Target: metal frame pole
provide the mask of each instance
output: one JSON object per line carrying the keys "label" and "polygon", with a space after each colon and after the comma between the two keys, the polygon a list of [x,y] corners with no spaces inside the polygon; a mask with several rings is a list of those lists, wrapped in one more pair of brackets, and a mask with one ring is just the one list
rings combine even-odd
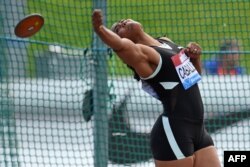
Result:
{"label": "metal frame pole", "polygon": [[[108,83],[107,79],[108,75],[107,64],[107,57],[108,59],[107,49],[105,45],[95,33],[93,33],[93,37],[92,50],[94,62],[93,75],[93,95],[94,127],[94,167],[107,167],[108,163],[108,113],[107,109],[108,109],[107,105],[108,99]],[[97,9],[102,9],[104,16],[106,12],[106,0],[93,0],[93,8]],[[105,25],[105,19],[104,22]]]}

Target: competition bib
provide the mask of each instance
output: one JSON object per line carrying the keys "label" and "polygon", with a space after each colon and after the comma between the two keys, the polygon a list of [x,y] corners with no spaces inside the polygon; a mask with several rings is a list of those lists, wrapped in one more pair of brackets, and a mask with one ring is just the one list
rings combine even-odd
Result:
{"label": "competition bib", "polygon": [[171,57],[171,58],[176,70],[182,84],[185,90],[189,88],[195,84],[200,80],[201,80],[201,77],[193,65],[190,61],[190,58],[185,55],[184,50],[181,50],[181,52]]}

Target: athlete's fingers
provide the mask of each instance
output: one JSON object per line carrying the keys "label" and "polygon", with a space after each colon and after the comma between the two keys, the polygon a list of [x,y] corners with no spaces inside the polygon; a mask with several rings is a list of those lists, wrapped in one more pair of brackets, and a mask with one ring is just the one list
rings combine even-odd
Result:
{"label": "athlete's fingers", "polygon": [[196,58],[200,57],[201,53],[201,51],[197,49],[193,48],[187,48],[186,47],[185,52],[190,58]]}
{"label": "athlete's fingers", "polygon": [[192,50],[196,50],[195,49],[198,51],[201,51],[201,48],[199,44],[195,42],[191,42],[186,46]]}
{"label": "athlete's fingers", "polygon": [[187,46],[186,50],[185,48],[185,53],[191,58],[199,58],[202,52],[202,50],[199,44],[195,42],[190,42]]}

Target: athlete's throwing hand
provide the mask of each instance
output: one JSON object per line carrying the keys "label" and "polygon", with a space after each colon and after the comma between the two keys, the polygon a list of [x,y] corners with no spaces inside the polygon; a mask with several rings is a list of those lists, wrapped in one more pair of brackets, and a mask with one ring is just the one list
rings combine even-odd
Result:
{"label": "athlete's throwing hand", "polygon": [[99,9],[95,9],[92,14],[92,22],[94,30],[97,32],[101,29],[100,28],[103,24],[102,11]]}

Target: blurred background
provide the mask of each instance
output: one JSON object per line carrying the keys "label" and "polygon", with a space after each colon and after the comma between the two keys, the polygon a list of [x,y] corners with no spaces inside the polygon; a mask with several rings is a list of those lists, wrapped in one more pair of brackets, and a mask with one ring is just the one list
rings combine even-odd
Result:
{"label": "blurred background", "polygon": [[[93,9],[98,8],[103,10],[105,24],[108,28],[115,22],[123,18],[131,18],[142,23],[144,30],[154,37],[166,36],[178,44],[185,46],[191,41],[198,42],[203,49],[202,61],[203,65],[203,75],[199,85],[203,98],[207,128],[214,139],[222,165],[224,151],[233,150],[250,150],[250,16],[250,2],[246,0],[212,0],[208,1],[188,0],[178,0],[174,1],[166,0],[59,0],[0,0],[0,166],[7,167],[92,167],[109,167],[138,166],[149,167],[154,166],[149,146],[149,134],[154,122],[163,109],[159,101],[152,98],[140,89],[140,83],[134,80],[132,72],[118,59],[114,53],[101,42],[93,32],[91,22],[91,16]],[[45,21],[43,28],[36,34],[30,38],[19,38],[15,36],[14,31],[15,26],[23,17],[33,13],[39,13],[44,17]]]}

